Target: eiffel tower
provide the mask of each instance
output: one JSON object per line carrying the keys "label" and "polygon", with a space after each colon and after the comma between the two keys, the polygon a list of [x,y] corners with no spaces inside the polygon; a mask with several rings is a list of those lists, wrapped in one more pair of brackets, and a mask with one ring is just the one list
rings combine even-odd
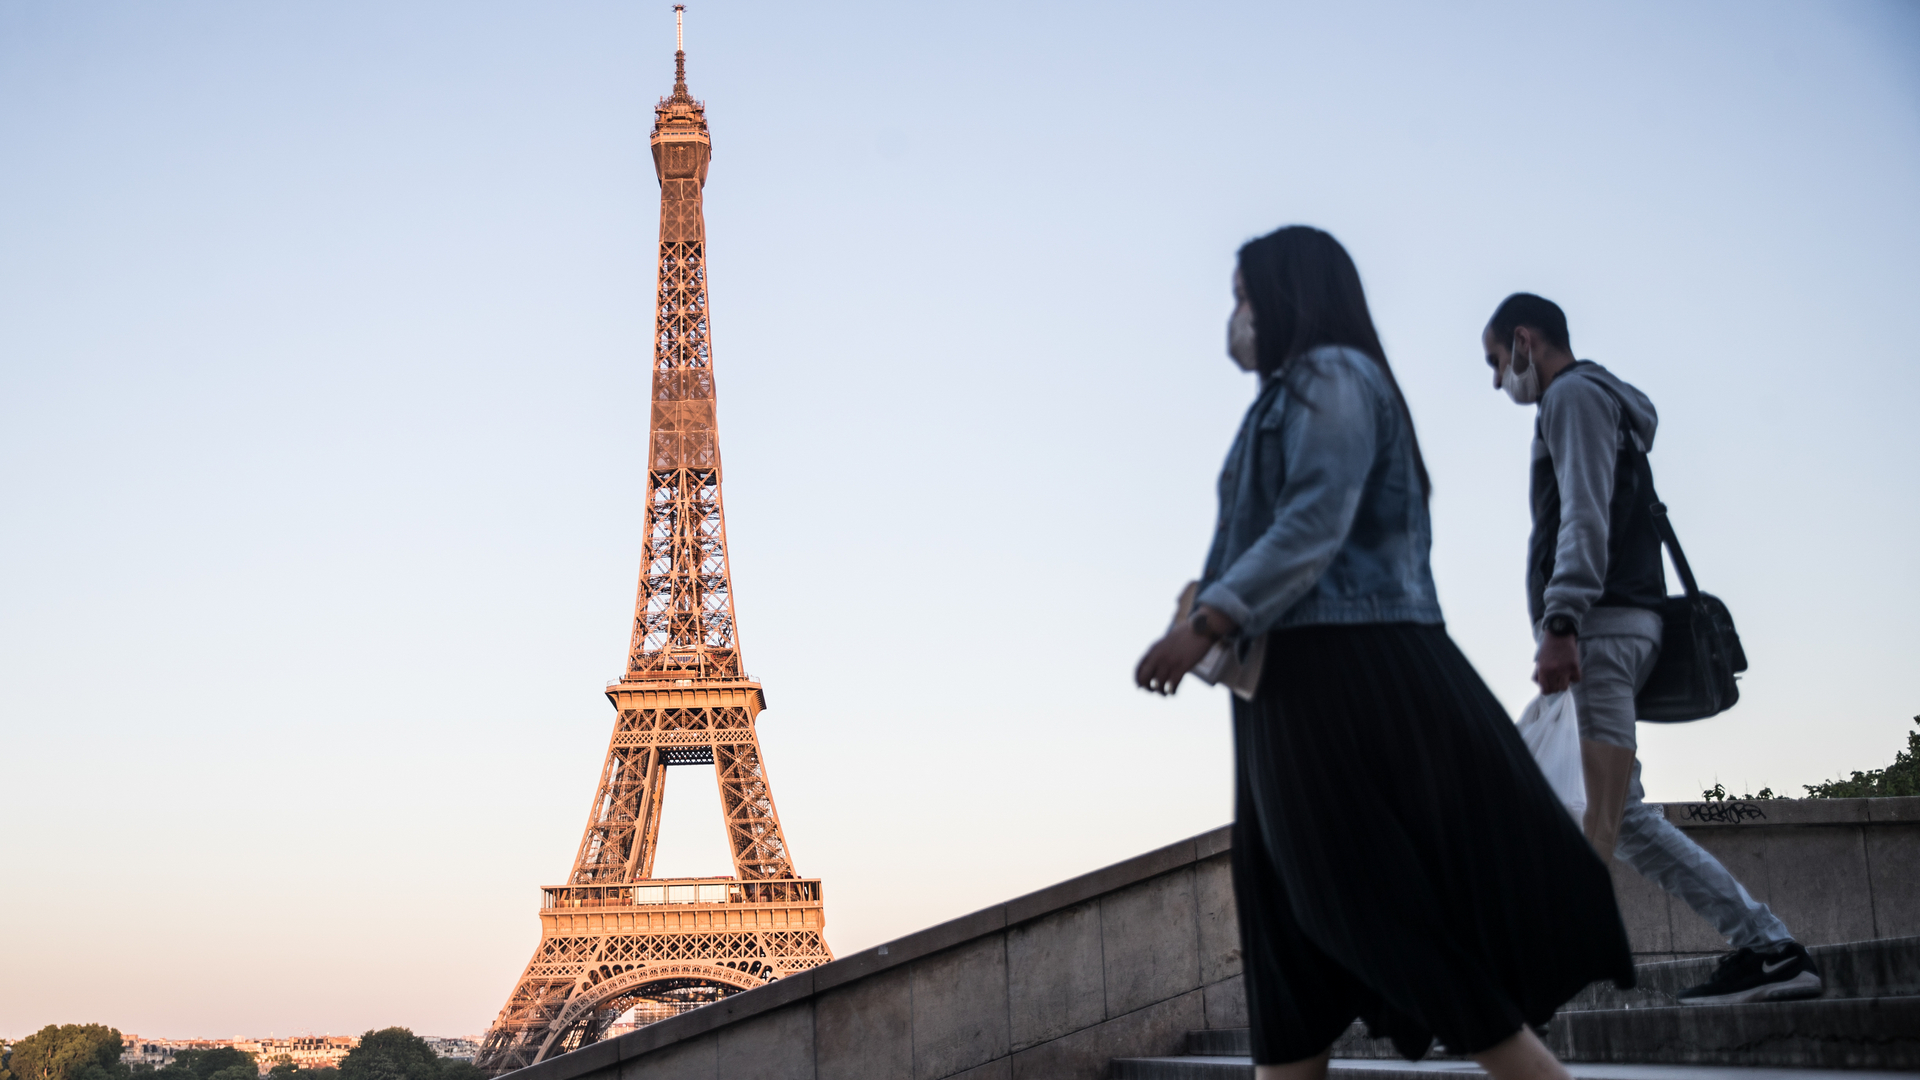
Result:
{"label": "eiffel tower", "polygon": [[[734,616],[724,522],[709,321],[702,193],[711,153],[704,106],[687,93],[680,5],[676,5],[675,81],[672,94],[659,102],[650,142],[662,196],[643,564],[625,675],[605,688],[618,716],[589,818],[567,884],[544,888],[540,943],[483,1043],[476,1064],[494,1076],[597,1041],[627,1008],[652,1020],[828,962],[820,881],[796,876],[774,804],[754,722],[765,706],[764,689],[744,672]],[[716,771],[735,870],[732,879],[657,879],[652,876],[667,767],[710,764]]]}

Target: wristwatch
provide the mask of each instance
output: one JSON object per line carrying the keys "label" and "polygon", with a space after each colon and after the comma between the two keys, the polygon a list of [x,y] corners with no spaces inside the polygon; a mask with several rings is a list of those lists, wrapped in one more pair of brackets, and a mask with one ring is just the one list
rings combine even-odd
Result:
{"label": "wristwatch", "polygon": [[1223,636],[1213,630],[1204,609],[1196,606],[1189,616],[1189,625],[1191,630],[1198,635],[1211,641],[1219,642]]}
{"label": "wristwatch", "polygon": [[1549,616],[1544,622],[1544,628],[1547,633],[1559,636],[1577,636],[1577,624],[1571,616],[1562,613]]}

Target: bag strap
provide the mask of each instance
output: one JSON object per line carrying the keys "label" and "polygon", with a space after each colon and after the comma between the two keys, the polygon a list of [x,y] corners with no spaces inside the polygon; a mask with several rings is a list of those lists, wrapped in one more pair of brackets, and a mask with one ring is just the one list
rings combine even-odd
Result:
{"label": "bag strap", "polygon": [[[1700,591],[1668,516],[1666,505],[1656,497],[1650,507],[1655,527],[1670,555],[1687,597],[1691,600],[1698,598]],[[1645,457],[1643,452],[1640,457],[1644,463]]]}
{"label": "bag strap", "polygon": [[1589,381],[1612,397],[1618,407],[1620,416],[1619,422],[1625,443],[1634,456],[1637,471],[1644,479],[1647,492],[1653,500],[1649,506],[1655,528],[1670,556],[1688,598],[1696,600],[1701,593],[1668,515],[1668,508],[1659,498],[1654,486],[1648,453],[1641,448],[1628,423],[1627,406],[1620,393],[1602,379],[1592,377]]}

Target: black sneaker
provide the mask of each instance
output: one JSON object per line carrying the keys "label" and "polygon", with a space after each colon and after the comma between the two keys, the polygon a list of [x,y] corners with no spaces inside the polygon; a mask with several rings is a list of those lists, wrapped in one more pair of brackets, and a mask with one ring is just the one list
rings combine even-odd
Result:
{"label": "black sneaker", "polygon": [[1681,991],[1675,998],[1683,1005],[1716,1005],[1820,997],[1825,990],[1816,966],[1802,945],[1791,941],[1768,951],[1742,948],[1723,958],[1708,981]]}

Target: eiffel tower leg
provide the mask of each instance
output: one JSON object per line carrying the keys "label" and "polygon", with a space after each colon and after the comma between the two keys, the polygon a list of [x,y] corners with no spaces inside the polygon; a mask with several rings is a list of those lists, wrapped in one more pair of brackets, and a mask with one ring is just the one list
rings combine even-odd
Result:
{"label": "eiffel tower leg", "polygon": [[636,829],[636,841],[626,867],[625,880],[647,879],[652,877],[653,865],[657,851],[665,784],[665,756],[656,749],[648,755],[650,762],[645,788],[648,794],[643,795],[640,807],[641,819]]}
{"label": "eiffel tower leg", "polygon": [[571,883],[584,884],[606,880],[626,880],[635,865],[650,865],[657,837],[664,773],[662,756],[657,746],[631,745],[617,725],[570,879]]}
{"label": "eiffel tower leg", "polygon": [[715,745],[715,768],[736,874],[741,880],[776,879],[794,876],[755,731],[749,731],[746,740]]}

